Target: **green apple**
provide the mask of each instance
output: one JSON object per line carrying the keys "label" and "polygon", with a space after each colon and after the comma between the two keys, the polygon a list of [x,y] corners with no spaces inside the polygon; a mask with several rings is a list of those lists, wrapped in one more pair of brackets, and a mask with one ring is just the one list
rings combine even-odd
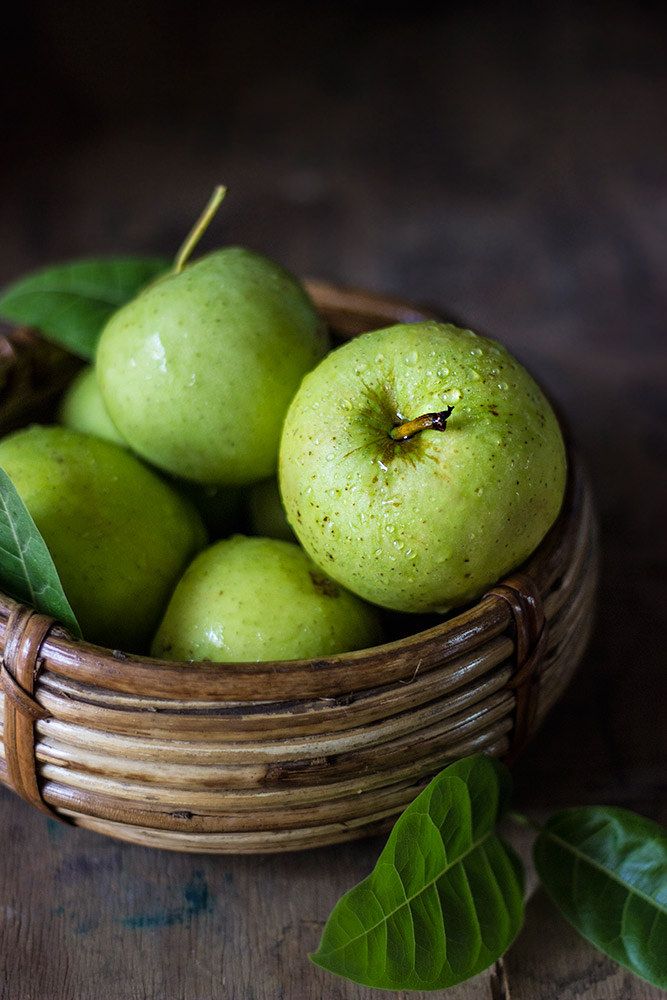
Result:
{"label": "green apple", "polygon": [[315,365],[328,348],[324,327],[308,295],[296,279],[271,260],[245,249],[232,247],[218,250],[158,280],[111,317],[99,340],[96,363],[98,382],[111,418],[133,450],[155,466],[178,477],[212,485],[242,485],[266,478],[275,472],[281,425],[288,406],[304,374]]}
{"label": "green apple", "polygon": [[566,484],[566,453],[558,422],[544,395],[525,369],[498,343],[451,325],[428,322],[396,326],[362,335],[331,353],[303,382],[286,416],[280,454],[280,487],[288,518],[307,554],[335,580],[367,600],[400,611],[443,611],[470,601],[519,564],[534,550],[559,514]]}
{"label": "green apple", "polygon": [[[128,447],[112,422],[101,396],[93,367],[88,366],[77,375],[63,397],[59,410],[60,423],[71,429],[92,435]],[[241,490],[237,488],[205,485],[170,479],[169,484],[197,508],[211,538],[230,534],[240,526],[243,501]],[[275,485],[277,502],[281,503]]]}
{"label": "green apple", "polygon": [[184,499],[122,447],[65,428],[34,426],[14,433],[0,442],[0,466],[8,473],[49,548],[67,596],[86,640],[131,651],[145,651],[172,590],[189,559],[205,544],[205,533],[198,514]]}
{"label": "green apple", "polygon": [[255,535],[294,541],[294,535],[287,519],[280,495],[277,481],[275,477],[251,486],[248,491],[248,518],[250,530]]}
{"label": "green apple", "polygon": [[377,611],[340,587],[318,569],[296,544],[278,540],[237,535],[217,543],[200,553],[189,567],[174,592],[152,646],[152,656],[177,660],[252,661],[319,657],[377,644],[382,639]]}
{"label": "green apple", "polygon": [[93,366],[87,366],[78,373],[63,396],[59,410],[59,419],[62,424],[70,429],[86,433],[125,446],[126,442],[122,438],[110,417],[101,396]]}

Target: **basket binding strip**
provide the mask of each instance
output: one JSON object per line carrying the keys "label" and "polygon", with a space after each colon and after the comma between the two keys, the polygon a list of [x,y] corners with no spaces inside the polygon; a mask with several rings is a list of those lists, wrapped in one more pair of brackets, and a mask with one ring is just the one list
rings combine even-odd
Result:
{"label": "basket binding strip", "polygon": [[[384,830],[433,774],[453,758],[481,749],[512,760],[520,753],[566,685],[583,653],[590,629],[596,580],[596,528],[589,487],[576,455],[571,452],[568,498],[558,523],[526,565],[456,617],[422,633],[377,648],[316,661],[186,666],[154,661],[75,642],[55,622],[0,595],[0,647],[4,650],[2,667],[0,779],[48,815],[127,840],[172,849],[219,852],[249,852],[289,850],[344,841]],[[0,402],[2,429],[24,422],[65,386],[73,371],[71,359],[23,330],[0,353],[0,364],[10,367],[9,396]],[[323,313],[346,334],[424,315],[402,303],[313,284],[311,289]],[[22,404],[13,396],[12,383],[20,387]]]}

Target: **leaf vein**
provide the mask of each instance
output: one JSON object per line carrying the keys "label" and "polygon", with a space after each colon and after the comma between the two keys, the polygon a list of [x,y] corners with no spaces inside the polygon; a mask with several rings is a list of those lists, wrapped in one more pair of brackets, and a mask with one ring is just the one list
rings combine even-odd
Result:
{"label": "leaf vein", "polygon": [[465,851],[450,864],[441,869],[433,878],[426,883],[416,892],[410,896],[406,896],[406,901],[383,915],[383,918],[372,925],[346,943],[328,951],[327,954],[331,955],[348,947],[357,941],[367,936],[406,906],[408,906],[415,900],[433,886],[449,871],[471,854],[495,833],[490,830],[476,841],[472,842],[469,848]]}
{"label": "leaf vein", "polygon": [[577,858],[599,871],[607,875],[610,879],[641,898],[652,906],[656,906],[667,917],[667,909],[655,898],[650,896],[631,883],[624,880],[613,871],[579,850],[572,844],[546,828],[542,831],[543,835],[551,839],[570,852]]}

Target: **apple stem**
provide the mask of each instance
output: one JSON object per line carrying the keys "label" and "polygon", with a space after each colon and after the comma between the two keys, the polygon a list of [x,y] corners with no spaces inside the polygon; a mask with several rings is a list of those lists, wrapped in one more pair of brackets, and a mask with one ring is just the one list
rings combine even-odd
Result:
{"label": "apple stem", "polygon": [[227,190],[225,186],[217,185],[214,190],[206,206],[180,248],[176,256],[173,271],[174,275],[181,273],[195,247],[206,230],[225,196]]}
{"label": "apple stem", "polygon": [[453,411],[453,406],[448,406],[445,410],[438,412],[427,413],[411,420],[406,421],[392,428],[389,433],[391,438],[397,441],[404,441],[425,430],[431,430],[444,431],[447,425],[447,421]]}

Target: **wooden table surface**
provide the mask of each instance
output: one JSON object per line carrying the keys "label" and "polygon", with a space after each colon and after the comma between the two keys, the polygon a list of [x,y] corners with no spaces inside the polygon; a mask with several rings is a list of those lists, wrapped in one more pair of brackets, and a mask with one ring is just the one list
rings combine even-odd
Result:
{"label": "wooden table surface", "polygon": [[[667,156],[667,85],[664,37],[658,17],[619,3],[603,12],[560,3],[522,19],[493,17],[492,8],[378,17],[360,4],[321,12],[286,4],[193,8],[183,23],[168,3],[127,1],[96,8],[92,22],[82,2],[20,11],[1,42],[7,106],[0,171],[0,284],[49,261],[109,252],[173,251],[216,181],[228,182],[231,192],[206,245],[232,240],[272,254],[300,273],[363,285],[433,304],[504,340],[542,380],[567,414],[592,470],[600,510],[604,551],[597,628],[582,670],[515,770],[518,807],[538,817],[555,806],[615,802],[665,821],[666,478]],[[375,841],[285,856],[227,858],[170,854],[122,844],[53,823],[4,790],[0,795],[0,999],[5,1000],[311,1000],[359,1000],[390,995],[362,989],[319,972],[307,960],[334,900],[369,871],[381,845]],[[525,928],[500,967],[447,994],[452,1000],[654,998],[660,994],[579,941],[539,891],[529,902]]]}

